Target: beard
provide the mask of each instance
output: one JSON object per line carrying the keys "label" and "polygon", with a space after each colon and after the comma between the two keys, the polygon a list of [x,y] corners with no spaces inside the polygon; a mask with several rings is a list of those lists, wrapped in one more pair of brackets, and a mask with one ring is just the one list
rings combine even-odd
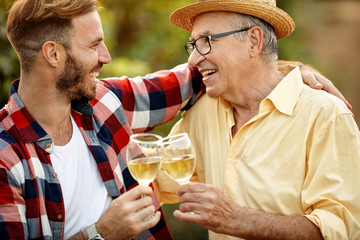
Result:
{"label": "beard", "polygon": [[90,100],[94,99],[96,95],[96,84],[90,85],[88,79],[90,74],[85,69],[71,54],[67,52],[67,57],[64,68],[58,79],[56,87],[60,92],[70,99],[70,101],[83,99]]}

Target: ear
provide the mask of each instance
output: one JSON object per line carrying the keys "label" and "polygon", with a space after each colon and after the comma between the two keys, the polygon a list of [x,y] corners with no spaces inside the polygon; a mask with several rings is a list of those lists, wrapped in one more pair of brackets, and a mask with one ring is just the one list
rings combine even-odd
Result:
{"label": "ear", "polygon": [[64,55],[65,57],[65,50],[62,45],[57,43],[53,41],[48,41],[44,43],[42,47],[42,54],[44,58],[51,66],[55,67],[59,65],[63,57]]}
{"label": "ear", "polygon": [[249,51],[250,56],[254,58],[255,57],[259,55],[263,48],[263,38],[264,40],[263,34],[263,30],[258,26],[254,26],[249,30],[249,34],[248,35],[250,40]]}

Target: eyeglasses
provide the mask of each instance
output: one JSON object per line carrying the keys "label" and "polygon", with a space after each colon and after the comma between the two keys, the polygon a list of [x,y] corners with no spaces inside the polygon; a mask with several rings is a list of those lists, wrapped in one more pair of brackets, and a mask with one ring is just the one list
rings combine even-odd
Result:
{"label": "eyeglasses", "polygon": [[246,28],[244,29],[236,30],[222,33],[208,36],[198,38],[195,41],[186,43],[185,48],[189,56],[191,55],[195,48],[200,53],[198,54],[204,55],[208,54],[212,49],[211,44],[211,39],[222,37],[241,32],[246,31],[247,31],[251,28]]}

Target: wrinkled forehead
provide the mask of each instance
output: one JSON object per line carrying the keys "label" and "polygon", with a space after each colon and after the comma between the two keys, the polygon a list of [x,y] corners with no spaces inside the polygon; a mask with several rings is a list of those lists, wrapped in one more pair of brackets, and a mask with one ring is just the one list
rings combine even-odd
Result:
{"label": "wrinkled forehead", "polygon": [[201,36],[205,34],[209,35],[230,30],[232,30],[234,23],[234,18],[236,15],[236,13],[230,12],[206,12],[208,13],[203,13],[197,16],[194,20],[193,27],[191,33],[191,38],[196,38]]}

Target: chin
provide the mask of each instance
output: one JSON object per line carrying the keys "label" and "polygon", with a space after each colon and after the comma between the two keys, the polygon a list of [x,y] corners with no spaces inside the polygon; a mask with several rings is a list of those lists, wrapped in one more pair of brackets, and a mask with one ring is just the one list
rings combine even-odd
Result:
{"label": "chin", "polygon": [[84,84],[78,88],[79,94],[81,94],[84,98],[88,99],[92,99],[95,98],[96,94],[97,82],[94,80],[92,80],[86,84]]}
{"label": "chin", "polygon": [[215,89],[207,88],[206,87],[206,92],[209,97],[214,98],[219,97],[220,95]]}
{"label": "chin", "polygon": [[88,91],[87,93],[83,95],[83,98],[88,99],[86,100],[91,100],[95,98],[96,96],[96,89],[95,87],[92,91]]}
{"label": "chin", "polygon": [[78,100],[85,99],[90,101],[96,97],[96,84],[94,87],[88,88],[77,88],[67,92],[71,100]]}

